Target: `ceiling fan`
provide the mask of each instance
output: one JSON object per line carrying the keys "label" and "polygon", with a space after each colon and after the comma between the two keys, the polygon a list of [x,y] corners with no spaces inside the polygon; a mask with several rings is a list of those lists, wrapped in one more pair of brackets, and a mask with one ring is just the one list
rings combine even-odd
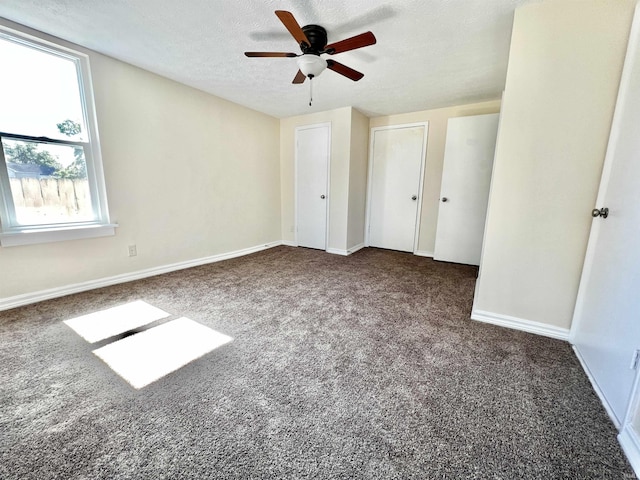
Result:
{"label": "ceiling fan", "polygon": [[301,28],[291,12],[279,10],[274,12],[301,47],[302,54],[279,52],[245,52],[246,57],[273,57],[298,58],[297,62],[299,69],[292,83],[297,84],[303,83],[307,77],[311,80],[327,68],[354,81],[360,80],[364,74],[331,59],[325,59],[320,55],[324,54],[333,55],[375,44],[377,40],[371,31],[327,45],[327,31],[319,25],[306,25]]}

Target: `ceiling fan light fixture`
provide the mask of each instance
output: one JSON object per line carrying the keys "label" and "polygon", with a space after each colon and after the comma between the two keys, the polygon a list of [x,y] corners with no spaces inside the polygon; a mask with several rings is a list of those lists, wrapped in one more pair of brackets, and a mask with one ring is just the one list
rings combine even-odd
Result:
{"label": "ceiling fan light fixture", "polygon": [[316,77],[322,73],[327,67],[327,61],[318,55],[312,54],[304,54],[297,58],[297,63],[300,70],[304,75],[311,78]]}

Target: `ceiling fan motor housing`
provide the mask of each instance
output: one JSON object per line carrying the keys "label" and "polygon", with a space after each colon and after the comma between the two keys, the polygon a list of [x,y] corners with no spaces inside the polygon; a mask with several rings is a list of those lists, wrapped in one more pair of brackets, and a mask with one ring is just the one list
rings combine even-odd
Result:
{"label": "ceiling fan motor housing", "polygon": [[304,54],[312,54],[319,55],[327,44],[327,33],[325,29],[318,25],[308,25],[301,28],[311,45],[307,47],[303,42],[300,46]]}

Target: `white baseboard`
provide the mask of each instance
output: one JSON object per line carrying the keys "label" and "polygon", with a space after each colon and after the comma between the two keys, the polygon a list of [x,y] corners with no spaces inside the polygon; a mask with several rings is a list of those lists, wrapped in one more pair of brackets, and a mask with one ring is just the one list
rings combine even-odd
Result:
{"label": "white baseboard", "polygon": [[522,331],[528,332],[561,340],[568,341],[569,337],[569,329],[549,325],[506,315],[499,314],[473,309],[471,315],[471,319],[482,322]]}
{"label": "white baseboard", "polygon": [[618,430],[621,428],[621,422],[617,418],[613,411],[613,410],[599,386],[590,371],[579,350],[573,344],[572,348],[591,384],[595,392],[599,398],[608,415]]}
{"label": "white baseboard", "polygon": [[291,240],[283,240],[281,243],[281,245],[287,246],[296,247],[298,246],[296,242]]}
{"label": "white baseboard", "polygon": [[434,258],[434,254],[433,252],[417,250],[417,251],[414,252],[414,255],[424,257]]}
{"label": "white baseboard", "polygon": [[348,250],[339,249],[333,248],[327,248],[326,251],[327,253],[345,256],[348,256],[349,254]]}
{"label": "white baseboard", "polygon": [[333,248],[327,248],[326,251],[327,253],[345,256],[351,255],[353,253],[365,247],[364,243],[357,245],[346,250]]}
{"label": "white baseboard", "polygon": [[618,440],[627,458],[635,473],[637,478],[640,478],[640,438],[634,428],[630,425],[626,425],[625,427],[618,436]]}
{"label": "white baseboard", "polygon": [[90,290],[141,279],[174,271],[216,262],[250,254],[284,244],[281,240],[240,250],[211,256],[137,271],[60,287],[4,298],[0,298],[0,311],[59,297]]}
{"label": "white baseboard", "polygon": [[364,243],[362,243],[350,248],[347,250],[349,254],[352,254],[366,247]]}

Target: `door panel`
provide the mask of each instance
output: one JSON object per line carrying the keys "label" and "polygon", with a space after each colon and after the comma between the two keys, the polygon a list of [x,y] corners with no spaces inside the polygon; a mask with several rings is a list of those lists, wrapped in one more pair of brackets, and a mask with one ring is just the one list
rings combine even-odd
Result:
{"label": "door panel", "polygon": [[330,126],[325,124],[320,126],[304,127],[296,129],[296,214],[297,244],[300,246],[325,250],[327,231],[328,171],[330,136]]}
{"label": "door panel", "polygon": [[637,129],[640,124],[640,35],[637,12],[634,22],[617,103],[596,208],[609,208],[607,219],[600,216],[593,219],[590,239],[574,315],[571,340],[604,397],[608,408],[620,425],[624,419],[636,373],[630,367],[634,351],[640,347],[640,191],[638,184],[640,177],[640,136]]}
{"label": "door panel", "polygon": [[448,121],[443,172],[441,187],[441,202],[439,208],[434,256],[436,260],[474,265],[479,265],[481,252],[497,132],[499,115],[495,114],[453,118]]}
{"label": "door panel", "polygon": [[370,184],[369,245],[377,247],[409,252],[413,252],[416,236],[418,207],[421,195],[420,188],[426,133],[426,125],[399,127],[373,130],[371,180]]}

